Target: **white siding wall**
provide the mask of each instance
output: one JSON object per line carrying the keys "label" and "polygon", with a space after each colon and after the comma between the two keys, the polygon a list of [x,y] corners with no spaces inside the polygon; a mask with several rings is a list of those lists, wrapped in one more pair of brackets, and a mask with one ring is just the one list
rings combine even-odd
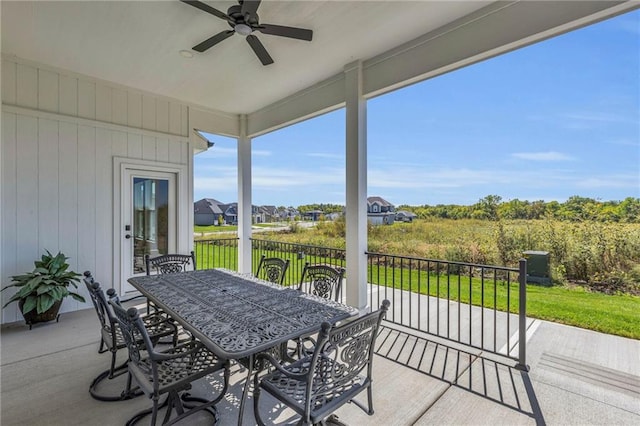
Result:
{"label": "white siding wall", "polygon": [[[188,141],[188,107],[183,104],[76,75],[66,75],[60,72],[26,63],[4,59],[2,63],[2,195],[1,216],[2,236],[1,281],[4,286],[10,282],[9,276],[32,270],[35,259],[46,249],[55,254],[60,250],[70,257],[71,268],[79,273],[90,269],[105,288],[113,286],[113,156],[189,165],[192,164]],[[15,303],[2,310],[2,323],[23,320]],[[88,307],[90,303],[82,305],[67,297],[62,307],[62,312]],[[15,291],[11,289],[2,293],[2,305]],[[82,282],[78,291],[87,296]]]}

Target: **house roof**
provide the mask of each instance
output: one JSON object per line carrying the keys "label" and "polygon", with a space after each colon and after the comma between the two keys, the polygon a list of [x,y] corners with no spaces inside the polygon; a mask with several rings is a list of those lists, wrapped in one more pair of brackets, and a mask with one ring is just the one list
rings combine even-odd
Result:
{"label": "house roof", "polygon": [[[276,62],[264,67],[241,35],[235,34],[203,53],[193,52],[192,47],[215,34],[229,28],[225,21],[180,1],[5,1],[1,2],[2,54],[95,78],[187,103],[190,107],[190,121],[199,110],[215,115],[216,120],[203,120],[200,130],[234,136],[240,135],[240,114],[247,115],[246,135],[252,137],[344,105],[345,99],[345,70],[353,61],[362,61],[364,97],[372,97],[384,93],[640,6],[632,1],[404,1],[264,1],[259,7],[260,22],[313,29],[313,40],[309,42],[258,33],[258,37]],[[223,12],[237,2],[231,1],[207,1],[209,5]],[[180,55],[181,50],[194,55],[190,59]]]}
{"label": "house roof", "polygon": [[223,213],[220,207],[221,203],[214,199],[208,198],[204,198],[194,203],[194,213],[199,214],[212,213],[216,215]]}
{"label": "house roof", "polygon": [[393,207],[393,204],[390,203],[381,197],[377,196],[372,196],[367,198],[367,203],[370,205],[376,203],[380,204],[382,206]]}

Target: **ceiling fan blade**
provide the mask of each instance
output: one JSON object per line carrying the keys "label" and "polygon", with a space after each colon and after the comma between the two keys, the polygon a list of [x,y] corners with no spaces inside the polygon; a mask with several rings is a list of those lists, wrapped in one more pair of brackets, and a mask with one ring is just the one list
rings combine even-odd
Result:
{"label": "ceiling fan blade", "polygon": [[261,0],[243,0],[242,5],[241,12],[243,16],[247,16],[247,13],[252,16],[255,15],[258,8],[261,2]]}
{"label": "ceiling fan blade", "polygon": [[265,34],[280,36],[298,39],[303,40],[310,41],[312,40],[313,32],[314,31],[306,29],[291,27],[268,24],[260,24],[256,29],[260,31]]}
{"label": "ceiling fan blade", "polygon": [[211,14],[225,20],[230,20],[230,17],[226,14],[200,1],[194,0],[180,0],[183,2],[194,7]]}
{"label": "ceiling fan blade", "polygon": [[252,35],[249,35],[245,38],[263,65],[268,65],[273,63],[274,61],[266,50],[264,46],[256,36]]}
{"label": "ceiling fan blade", "polygon": [[227,31],[223,31],[215,35],[193,47],[192,49],[198,52],[203,52],[215,45],[226,39],[234,34],[234,30],[229,30]]}

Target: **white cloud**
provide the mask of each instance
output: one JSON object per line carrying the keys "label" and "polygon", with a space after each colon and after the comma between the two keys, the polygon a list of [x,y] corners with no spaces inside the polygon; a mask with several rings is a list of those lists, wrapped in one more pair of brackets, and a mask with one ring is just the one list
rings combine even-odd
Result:
{"label": "white cloud", "polygon": [[609,175],[595,176],[576,180],[575,185],[580,188],[590,189],[603,188],[631,188],[635,189],[636,195],[637,197],[640,192],[640,174],[629,174]]}
{"label": "white cloud", "polygon": [[308,153],[307,156],[311,157],[322,158],[331,159],[344,160],[345,157],[342,155],[330,153]]}
{"label": "white cloud", "polygon": [[345,180],[345,173],[343,168],[319,168],[312,170],[301,170],[274,168],[258,167],[253,169],[253,176],[252,183],[254,187],[262,187],[271,189],[282,188],[297,188],[302,186],[344,184]]}
{"label": "white cloud", "polygon": [[549,151],[547,152],[530,152],[512,153],[511,156],[516,158],[533,161],[571,161],[575,159],[568,155],[561,153],[553,151]]}

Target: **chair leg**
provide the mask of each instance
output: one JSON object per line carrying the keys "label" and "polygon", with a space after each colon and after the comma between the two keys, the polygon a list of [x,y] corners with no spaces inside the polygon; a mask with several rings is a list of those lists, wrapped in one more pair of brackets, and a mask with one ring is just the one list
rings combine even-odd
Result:
{"label": "chair leg", "polygon": [[[89,391],[92,398],[102,401],[119,401],[131,399],[141,395],[142,393],[139,388],[133,389],[131,387],[131,376],[128,372],[127,361],[117,367],[110,369],[104,371],[93,380],[90,386]],[[110,380],[120,376],[124,373],[128,373],[128,377],[125,389],[118,395],[113,396],[100,394],[98,387],[103,380]]]}
{"label": "chair leg", "polygon": [[373,415],[374,413],[373,404],[372,387],[370,382],[367,390],[368,398],[368,409],[367,414],[369,415]]}
{"label": "chair leg", "polygon": [[[159,407],[158,406],[158,402],[159,396],[155,396],[151,399],[153,399],[153,407],[151,423],[152,426],[155,426]],[[169,400],[168,409],[167,407],[168,413],[171,409],[171,403]],[[170,400],[170,395],[169,398]]]}
{"label": "chair leg", "polygon": [[[117,349],[113,348],[111,350],[110,348],[111,355],[111,359],[110,370],[109,379],[110,379],[114,378],[115,373],[117,369],[115,365],[116,364],[117,356]],[[126,363],[122,364],[126,366]]]}
{"label": "chair leg", "polygon": [[260,416],[259,405],[259,401],[261,390],[259,384],[258,371],[254,376],[254,393],[253,397],[254,401],[254,417],[258,426],[265,426],[265,424],[262,420]]}
{"label": "chair leg", "polygon": [[178,408],[178,404],[181,404],[177,397],[177,393],[174,391],[170,391],[168,395],[167,403],[167,407],[163,422],[161,423],[164,425],[168,423],[174,408],[175,407],[178,414],[183,414],[179,411],[184,411]]}

